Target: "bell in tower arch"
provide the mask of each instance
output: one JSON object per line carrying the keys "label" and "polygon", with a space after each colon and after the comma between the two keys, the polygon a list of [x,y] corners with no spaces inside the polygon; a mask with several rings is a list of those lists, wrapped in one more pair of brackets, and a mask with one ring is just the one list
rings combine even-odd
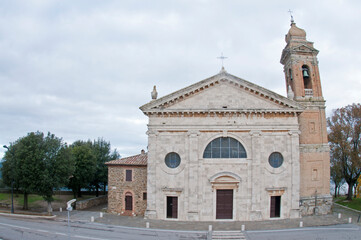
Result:
{"label": "bell in tower arch", "polygon": [[308,69],[307,67],[303,67],[302,69],[303,77],[305,78],[309,78],[309,74]]}

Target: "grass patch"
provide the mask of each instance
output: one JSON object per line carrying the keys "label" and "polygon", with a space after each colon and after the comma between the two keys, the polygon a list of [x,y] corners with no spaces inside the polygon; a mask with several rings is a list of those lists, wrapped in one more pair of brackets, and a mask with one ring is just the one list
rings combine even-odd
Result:
{"label": "grass patch", "polygon": [[[29,194],[28,197],[28,203],[29,205],[37,201],[42,200],[44,199],[41,196],[32,194]],[[15,198],[19,205],[23,205],[24,203],[24,198],[23,194],[19,194],[17,198]]]}
{"label": "grass patch", "polygon": [[356,210],[361,211],[361,199],[359,198],[354,198],[350,201],[345,199],[347,198],[345,197],[339,197],[335,199],[335,202],[339,204]]}
{"label": "grass patch", "polygon": [[12,194],[6,193],[0,193],[0,201],[5,201],[9,199],[10,199],[11,195]]}

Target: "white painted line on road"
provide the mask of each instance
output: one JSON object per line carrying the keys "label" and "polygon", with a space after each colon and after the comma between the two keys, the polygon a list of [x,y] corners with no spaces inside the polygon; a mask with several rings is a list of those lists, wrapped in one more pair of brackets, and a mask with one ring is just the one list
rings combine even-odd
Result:
{"label": "white painted line on road", "polygon": [[30,230],[32,229],[26,227],[22,227],[14,225],[2,223],[0,223],[0,225],[11,227],[16,228],[18,228]]}
{"label": "white painted line on road", "polygon": [[81,238],[95,240],[107,240],[109,239],[101,238],[95,238],[87,236],[75,235],[73,235],[70,237]]}
{"label": "white painted line on road", "polygon": [[273,230],[257,230],[247,231],[245,232],[252,233],[259,233],[276,232],[284,232],[301,231],[307,231],[324,230],[343,230],[358,231],[361,229],[359,228],[330,228],[321,227],[317,228],[309,228],[295,229],[291,229]]}
{"label": "white painted line on road", "polygon": [[[35,232],[39,232],[50,233],[52,233],[46,230],[38,229],[34,229],[26,227],[25,227],[14,225],[2,223],[0,223],[0,225],[1,225],[9,227],[22,229],[29,230]],[[65,236],[67,236],[67,234],[56,232],[53,233],[55,234]]]}
{"label": "white painted line on road", "polygon": [[150,228],[146,228],[132,227],[115,225],[98,223],[90,223],[88,224],[103,226],[110,226],[114,228],[125,229],[135,230],[148,231],[152,231],[167,232],[171,232],[188,233],[193,233],[206,234],[207,232],[207,230],[202,231],[200,230],[196,231],[198,230],[191,231],[193,230],[180,230],[164,229]]}

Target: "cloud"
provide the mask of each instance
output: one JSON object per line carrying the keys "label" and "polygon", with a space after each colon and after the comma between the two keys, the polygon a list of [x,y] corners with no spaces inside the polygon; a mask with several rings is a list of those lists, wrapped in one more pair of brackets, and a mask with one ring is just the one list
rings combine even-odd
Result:
{"label": "cloud", "polygon": [[222,53],[229,58],[225,61],[226,70],[230,73],[285,95],[283,67],[279,62],[282,50],[285,46],[284,37],[289,28],[288,8],[292,7],[297,25],[306,30],[308,40],[315,42],[315,47],[320,50],[319,58],[324,97],[327,101],[327,113],[336,108],[361,100],[359,90],[361,75],[359,68],[361,61],[360,35],[357,30],[361,28],[359,12],[361,3],[357,1],[290,1],[286,7],[284,1],[171,1],[54,1],[29,0],[25,1],[1,1],[0,6],[0,102],[0,143],[7,144],[32,131],[52,132],[69,143],[79,139],[87,140],[103,137],[119,150],[122,157],[134,154],[147,147],[146,118],[137,107],[149,102],[152,86],[156,84],[160,97],[216,74],[220,69],[220,62],[216,57]]}

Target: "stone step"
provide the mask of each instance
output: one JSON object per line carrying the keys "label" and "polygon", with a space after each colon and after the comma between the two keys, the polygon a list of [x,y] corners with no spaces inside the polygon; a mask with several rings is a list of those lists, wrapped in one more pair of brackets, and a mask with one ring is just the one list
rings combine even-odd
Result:
{"label": "stone step", "polygon": [[244,232],[238,231],[213,231],[212,234],[212,240],[245,240],[246,238],[243,233]]}

